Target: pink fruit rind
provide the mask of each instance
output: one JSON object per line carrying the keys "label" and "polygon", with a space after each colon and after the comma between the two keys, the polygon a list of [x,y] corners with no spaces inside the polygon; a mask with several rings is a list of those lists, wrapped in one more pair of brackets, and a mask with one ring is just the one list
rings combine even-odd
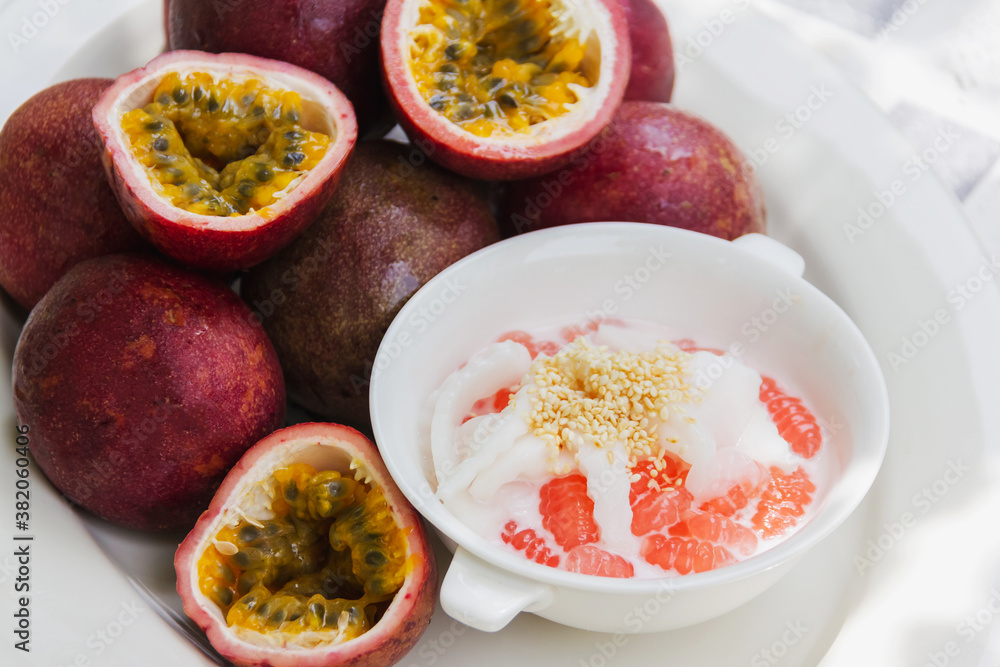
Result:
{"label": "pink fruit rind", "polygon": [[[334,192],[341,171],[357,140],[357,124],[350,102],[333,84],[317,74],[290,64],[243,54],[211,54],[193,51],[173,51],[155,58],[145,66],[123,75],[103,94],[93,110],[93,120],[104,147],[102,159],[110,183],[127,218],[138,231],[162,252],[193,267],[221,271],[247,268],[271,256],[291,241],[315,219]],[[294,88],[305,85],[328,113],[337,132],[325,156],[281,201],[260,211],[241,216],[227,217],[200,215],[175,207],[156,193],[146,172],[132,154],[119,122],[122,114],[147,102],[153,88],[165,74],[179,70],[260,74],[272,85]]]}
{"label": "pink fruit rind", "polygon": [[[424,534],[419,516],[392,480],[374,445],[358,431],[342,425],[319,423],[303,423],[276,431],[252,447],[229,472],[212,501],[178,549],[174,561],[177,577],[177,590],[182,599],[184,612],[205,631],[213,647],[223,656],[237,664],[258,667],[383,667],[394,664],[413,648],[429,623],[435,607],[437,572],[433,554]],[[338,645],[308,649],[263,646],[243,641],[227,626],[220,610],[200,592],[197,577],[197,562],[218,527],[218,521],[227,508],[238,503],[245,490],[244,483],[249,479],[260,479],[282,461],[281,452],[302,443],[336,448],[352,459],[360,460],[383,493],[400,525],[412,528],[407,537],[409,552],[419,557],[381,619],[365,634]]]}
{"label": "pink fruit rind", "polygon": [[414,0],[388,0],[383,17],[381,39],[383,78],[399,123],[413,143],[431,159],[453,171],[480,179],[509,180],[534,176],[554,170],[569,162],[573,152],[595,137],[610,121],[623,98],[631,65],[631,51],[624,9],[617,0],[589,0],[602,24],[610,26],[601,40],[601,59],[612,59],[611,67],[604,70],[595,92],[602,99],[585,119],[560,120],[553,124],[553,131],[535,141],[515,143],[509,140],[478,137],[465,131],[431,108],[422,97],[413,79],[408,61],[409,47],[407,30],[401,25],[406,5]]}

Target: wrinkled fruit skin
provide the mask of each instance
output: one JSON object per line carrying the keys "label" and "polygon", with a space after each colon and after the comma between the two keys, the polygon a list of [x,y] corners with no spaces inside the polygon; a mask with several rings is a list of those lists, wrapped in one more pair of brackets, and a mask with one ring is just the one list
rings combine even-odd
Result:
{"label": "wrinkled fruit skin", "polygon": [[78,262],[93,257],[144,248],[145,244],[125,218],[107,181],[101,162],[102,147],[92,124],[90,112],[100,95],[112,82],[107,79],[78,79],[54,85],[31,98],[12,114],[0,132],[0,285],[19,303],[30,310],[59,278]]}
{"label": "wrinkled fruit skin", "polygon": [[396,313],[415,291],[448,265],[499,239],[496,224],[478,184],[430,164],[416,149],[392,142],[359,142],[336,194],[319,219],[301,237],[274,258],[251,270],[242,282],[242,294],[273,341],[284,371],[290,398],[311,411],[367,431],[370,427],[368,404],[368,382],[379,343]]}
{"label": "wrinkled fruit skin", "polygon": [[618,221],[662,224],[710,234],[730,240],[751,232],[764,233],[766,226],[764,199],[753,170],[739,149],[718,129],[698,117],[666,104],[642,102],[624,102],[611,125],[565,168],[542,177],[510,184],[505,196],[501,223],[508,233],[521,233],[535,229],[575,223],[599,221]]}
{"label": "wrinkled fruit skin", "polygon": [[169,50],[188,49],[217,53],[238,52],[285,61],[312,71],[331,81],[347,95],[354,107],[360,126],[360,136],[383,136],[395,122],[379,81],[380,74],[378,32],[386,0],[320,0],[309,2],[294,0],[273,0],[245,6],[235,2],[207,2],[203,0],[167,0],[165,10]]}
{"label": "wrinkled fruit skin", "polygon": [[[237,665],[259,667],[387,667],[397,663],[415,646],[429,624],[435,608],[437,588],[437,568],[420,517],[392,480],[374,445],[354,429],[336,424],[303,423],[276,431],[249,450],[228,474],[207,509],[177,550],[174,562],[177,575],[177,588],[186,614],[206,632],[211,643],[218,652]],[[399,527],[411,529],[407,536],[408,553],[418,556],[403,585],[379,622],[361,636],[337,646],[302,651],[287,649],[266,649],[237,639],[215,607],[198,591],[197,563],[217,528],[214,524],[227,508],[239,502],[246,483],[262,478],[259,473],[249,474],[261,460],[271,458],[272,469],[288,464],[280,455],[281,450],[300,443],[335,448],[345,454],[345,460],[359,459],[383,491]]]}
{"label": "wrinkled fruit skin", "polygon": [[114,255],[83,261],[62,278],[33,310],[19,338],[13,361],[14,404],[20,423],[31,428],[33,457],[52,483],[73,501],[102,518],[127,527],[150,531],[188,528],[205,507],[227,471],[252,444],[284,423],[285,403],[283,382],[274,350],[260,329],[249,324],[249,311],[226,286],[143,255]]}
{"label": "wrinkled fruit skin", "polygon": [[624,97],[624,101],[635,101],[670,102],[675,80],[675,65],[672,44],[666,19],[662,11],[653,0],[623,0],[627,16],[632,53],[631,73]]}
{"label": "wrinkled fruit skin", "polygon": [[[629,80],[631,54],[625,10],[619,0],[585,0],[607,13],[606,41],[601,43],[602,55],[607,58],[614,54],[614,65],[601,75],[611,80],[606,97],[601,99],[596,112],[584,121],[564,119],[552,121],[561,123],[574,122],[572,129],[557,138],[548,137],[528,144],[500,143],[485,141],[448,121],[425,102],[410,84],[413,78],[409,62],[408,48],[400,48],[399,35],[405,31],[404,21],[414,0],[387,0],[381,36],[382,68],[383,81],[400,126],[411,142],[436,163],[454,172],[476,179],[505,181],[535,177],[559,168],[569,163],[574,153],[594,137],[606,126],[621,103]],[[579,3],[568,3],[570,8]]]}

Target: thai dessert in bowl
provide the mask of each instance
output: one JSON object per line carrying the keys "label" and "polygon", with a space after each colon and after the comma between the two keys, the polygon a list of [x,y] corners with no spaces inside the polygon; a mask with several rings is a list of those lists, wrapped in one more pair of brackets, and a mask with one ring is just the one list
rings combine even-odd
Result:
{"label": "thai dessert in bowl", "polygon": [[780,543],[806,521],[819,485],[824,488],[831,465],[821,453],[822,430],[807,406],[740,361],[719,350],[702,350],[687,338],[672,342],[666,328],[635,321],[607,321],[507,333],[451,374],[432,397],[430,439],[437,484],[435,495],[456,518],[491,542],[546,566],[603,577],[654,577],[706,571],[734,563]]}
{"label": "thai dessert in bowl", "polygon": [[[398,313],[374,361],[370,398],[374,435],[388,468],[401,489],[455,553],[441,590],[444,611],[475,628],[497,631],[523,610],[575,627],[606,632],[648,632],[692,625],[732,610],[762,592],[848,517],[867,492],[882,462],[888,435],[888,400],[877,360],[856,326],[836,304],[802,278],[802,257],[770,238],[752,233],[732,242],[684,230],[640,223],[591,223],[538,231],[507,240],[466,257],[425,285]],[[630,623],[635,608],[655,597],[660,612],[642,623]]]}

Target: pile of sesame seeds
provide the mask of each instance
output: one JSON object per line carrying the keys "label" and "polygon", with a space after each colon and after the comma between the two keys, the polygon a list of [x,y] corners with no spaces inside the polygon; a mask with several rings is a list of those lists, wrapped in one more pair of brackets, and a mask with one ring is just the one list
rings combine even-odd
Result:
{"label": "pile of sesame seeds", "polygon": [[[590,438],[598,447],[611,448],[618,442],[623,443],[628,457],[628,469],[634,468],[640,459],[652,457],[658,471],[663,469],[662,453],[657,443],[656,424],[667,419],[671,411],[692,400],[692,391],[685,380],[687,365],[692,355],[663,340],[652,352],[609,351],[608,347],[595,347],[587,339],[580,337],[551,357],[540,356],[534,361],[527,375],[535,386],[529,388],[533,406],[527,419],[530,431],[546,442],[552,461],[564,450],[578,451],[581,444]],[[609,461],[613,462],[613,455],[608,451]]]}

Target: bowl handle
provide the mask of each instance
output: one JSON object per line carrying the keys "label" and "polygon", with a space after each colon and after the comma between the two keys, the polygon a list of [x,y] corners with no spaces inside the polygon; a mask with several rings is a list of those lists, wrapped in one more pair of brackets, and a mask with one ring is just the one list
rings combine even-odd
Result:
{"label": "bowl handle", "polygon": [[802,277],[805,267],[805,261],[798,253],[777,241],[763,234],[751,233],[735,239],[732,243],[772,265],[797,277]]}
{"label": "bowl handle", "polygon": [[552,601],[552,588],[546,585],[535,583],[521,577],[507,573],[458,547],[442,584],[440,599],[442,607],[449,616],[473,628],[487,632],[496,632],[503,628],[521,611],[537,611],[548,607]]}

